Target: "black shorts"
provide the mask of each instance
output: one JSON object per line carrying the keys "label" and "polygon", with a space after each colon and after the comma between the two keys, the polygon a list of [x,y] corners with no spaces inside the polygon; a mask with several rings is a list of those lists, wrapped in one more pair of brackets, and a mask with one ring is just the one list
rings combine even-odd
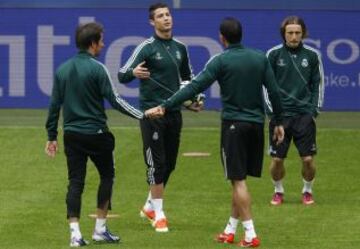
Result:
{"label": "black shorts", "polygon": [[261,177],[264,151],[264,124],[249,122],[222,120],[221,145],[221,156],[226,178],[230,180],[245,180],[248,175],[256,177]]}
{"label": "black shorts", "polygon": [[180,141],[180,134],[182,126],[182,116],[180,111],[178,112],[167,112],[164,117],[156,119],[148,119],[140,120],[140,124],[143,143],[143,153],[145,162],[147,166],[147,180],[149,184],[157,184],[166,183],[170,174],[175,168]]}
{"label": "black shorts", "polygon": [[297,116],[284,118],[283,122],[285,133],[284,141],[280,145],[276,145],[276,144],[272,139],[273,132],[275,125],[272,119],[269,124],[269,132],[270,130],[269,141],[270,146],[269,148],[269,152],[272,157],[282,158],[286,158],[288,150],[293,139],[295,145],[301,157],[310,156],[317,154],[316,137],[316,125],[314,120],[311,114],[305,114]]}

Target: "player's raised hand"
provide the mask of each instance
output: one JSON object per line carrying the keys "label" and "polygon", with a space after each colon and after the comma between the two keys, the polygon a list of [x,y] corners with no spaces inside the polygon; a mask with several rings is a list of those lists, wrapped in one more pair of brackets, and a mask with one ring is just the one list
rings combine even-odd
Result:
{"label": "player's raised hand", "polygon": [[136,66],[133,70],[133,74],[136,78],[143,79],[148,79],[150,77],[150,73],[146,67],[144,67],[145,61],[142,62]]}

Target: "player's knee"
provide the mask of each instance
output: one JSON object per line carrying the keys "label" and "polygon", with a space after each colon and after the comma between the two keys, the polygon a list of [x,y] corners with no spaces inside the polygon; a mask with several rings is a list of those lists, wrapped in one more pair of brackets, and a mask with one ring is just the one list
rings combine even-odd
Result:
{"label": "player's knee", "polygon": [[84,181],[76,179],[71,179],[69,182],[68,189],[69,193],[73,194],[74,195],[81,195],[83,191],[84,187]]}
{"label": "player's knee", "polygon": [[242,180],[236,179],[232,179],[231,182],[234,188],[247,188],[246,181],[246,179],[240,179]]}
{"label": "player's knee", "polygon": [[168,169],[164,170],[164,174],[166,175],[170,175],[175,169],[175,165],[171,166],[166,168]]}
{"label": "player's knee", "polygon": [[164,168],[156,168],[156,170],[153,170],[149,169],[147,173],[147,180],[148,184],[160,184],[164,182],[164,178],[165,172]]}
{"label": "player's knee", "polygon": [[109,163],[105,163],[100,167],[101,166],[97,167],[101,169],[102,170],[99,170],[100,179],[102,180],[102,179],[106,180],[109,179],[113,179],[115,176],[115,171],[114,164],[111,162],[107,162]]}
{"label": "player's knee", "polygon": [[110,178],[106,177],[102,177],[100,181],[100,187],[104,189],[109,190],[111,191],[113,184],[114,181],[113,178],[109,177]]}
{"label": "player's knee", "polygon": [[164,177],[162,176],[156,176],[153,178],[148,178],[147,182],[148,182],[149,185],[156,185],[164,183]]}
{"label": "player's knee", "polygon": [[302,161],[305,167],[306,166],[310,166],[308,167],[312,166],[313,162],[313,157],[311,156],[304,156],[306,157],[302,157]]}
{"label": "player's knee", "polygon": [[100,180],[103,181],[107,181],[112,182],[115,176],[115,173],[113,169],[112,171],[106,172],[102,172],[100,175]]}
{"label": "player's knee", "polygon": [[272,166],[276,168],[280,168],[283,167],[284,161],[284,159],[275,157],[273,158],[272,159]]}

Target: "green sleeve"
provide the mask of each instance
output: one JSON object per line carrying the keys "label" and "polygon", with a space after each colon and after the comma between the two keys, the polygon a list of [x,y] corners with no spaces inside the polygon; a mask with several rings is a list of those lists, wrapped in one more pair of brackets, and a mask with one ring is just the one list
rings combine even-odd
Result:
{"label": "green sleeve", "polygon": [[135,108],[129,104],[125,100],[121,98],[111,80],[110,74],[104,64],[101,68],[100,66],[98,69],[97,77],[98,77],[97,83],[98,82],[100,87],[102,96],[107,99],[113,108],[117,110],[126,115],[136,119],[141,119],[144,117],[143,113]]}
{"label": "green sleeve", "polygon": [[193,77],[192,67],[191,66],[188,51],[187,49],[184,45],[183,50],[183,58],[182,63],[180,69],[181,79],[184,81],[190,81]]}
{"label": "green sleeve", "polygon": [[271,103],[272,109],[273,115],[274,113],[274,118],[276,123],[280,123],[282,118],[281,116],[282,112],[282,106],[279,92],[279,88],[277,84],[275,76],[272,69],[269,61],[265,57],[265,73],[264,86],[266,87],[268,94],[269,99]]}
{"label": "green sleeve", "polygon": [[46,126],[48,137],[48,141],[53,141],[57,140],[58,130],[57,132],[59,116],[61,107],[63,103],[63,99],[64,91],[63,86],[62,86],[57,74],[56,74],[54,78],[54,82],[53,86],[52,93],[48,110],[48,117],[46,122]]}
{"label": "green sleeve", "polygon": [[319,111],[322,106],[322,101],[324,88],[324,84],[323,79],[324,81],[324,76],[322,68],[321,59],[319,55],[315,58],[315,62],[312,68],[312,73],[310,85],[311,96],[312,112],[315,118],[318,115]]}
{"label": "green sleeve", "polygon": [[267,54],[268,60],[273,71],[275,74],[276,67],[276,63],[275,52],[270,52]]}
{"label": "green sleeve", "polygon": [[[271,117],[273,115],[272,111],[272,107],[271,103],[269,99],[268,92],[268,91],[264,86],[263,91],[263,92],[265,103],[265,111],[267,115]],[[275,75],[276,65],[275,52],[271,50],[269,51],[268,51],[266,55],[270,64],[272,70]],[[275,78],[276,80],[276,77]]]}

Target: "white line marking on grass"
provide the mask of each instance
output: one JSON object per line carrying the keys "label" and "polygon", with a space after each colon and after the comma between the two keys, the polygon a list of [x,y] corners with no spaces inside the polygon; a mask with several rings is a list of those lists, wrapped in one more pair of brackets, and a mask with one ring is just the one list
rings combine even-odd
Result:
{"label": "white line marking on grass", "polygon": [[184,152],[182,155],[186,157],[208,157],[212,154],[208,152]]}
{"label": "white line marking on grass", "polygon": [[[107,214],[106,218],[118,218],[121,216],[118,214]],[[95,218],[97,218],[97,214],[91,214],[87,215],[91,218],[97,219]]]}

